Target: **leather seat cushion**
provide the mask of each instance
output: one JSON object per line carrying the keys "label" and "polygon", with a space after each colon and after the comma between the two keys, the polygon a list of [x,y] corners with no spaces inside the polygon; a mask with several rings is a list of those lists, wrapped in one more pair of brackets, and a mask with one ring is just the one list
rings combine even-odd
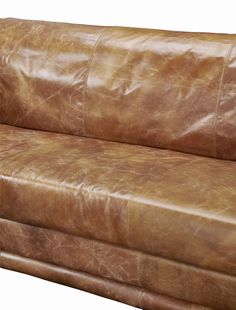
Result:
{"label": "leather seat cushion", "polygon": [[236,275],[236,266],[235,262],[236,252],[236,162],[226,161],[171,151],[72,136],[17,128],[0,124],[0,217],[11,220],[73,234],[83,237],[95,239],[157,255],[201,267]]}

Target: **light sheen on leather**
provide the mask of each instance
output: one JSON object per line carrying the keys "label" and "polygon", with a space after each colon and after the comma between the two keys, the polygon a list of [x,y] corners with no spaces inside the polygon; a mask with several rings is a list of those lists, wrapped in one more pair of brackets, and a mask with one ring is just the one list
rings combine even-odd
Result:
{"label": "light sheen on leather", "polygon": [[179,32],[117,27],[102,27],[7,19],[1,19],[0,24],[0,93],[1,107],[0,122],[15,126],[52,131],[149,146],[174,150],[220,158],[236,160],[235,60],[236,52],[235,43],[236,35]]}
{"label": "light sheen on leather", "polygon": [[11,269],[82,289],[148,310],[236,309],[236,81],[236,35],[180,32],[148,29],[80,25],[11,19],[0,19],[0,267]]}

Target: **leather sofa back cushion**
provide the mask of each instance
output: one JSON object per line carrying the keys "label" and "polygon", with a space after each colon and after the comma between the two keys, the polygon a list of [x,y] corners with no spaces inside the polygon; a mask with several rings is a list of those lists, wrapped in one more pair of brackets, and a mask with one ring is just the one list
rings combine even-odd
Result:
{"label": "leather sofa back cushion", "polygon": [[1,19],[0,24],[0,123],[35,129],[65,133],[181,151],[232,160],[236,160],[236,48],[234,44],[236,35],[193,33],[117,27],[103,27],[8,19]]}

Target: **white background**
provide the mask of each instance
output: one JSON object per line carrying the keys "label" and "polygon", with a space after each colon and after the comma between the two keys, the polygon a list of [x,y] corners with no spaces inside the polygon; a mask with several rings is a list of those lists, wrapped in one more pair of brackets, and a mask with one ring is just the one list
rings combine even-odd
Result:
{"label": "white background", "polygon": [[[34,19],[69,22],[87,24],[131,26],[139,27],[191,31],[236,33],[236,0],[226,0],[222,1],[212,0],[164,0],[160,1],[156,0],[118,0],[114,1],[110,0],[38,0],[2,0],[0,3],[0,18],[7,17],[15,17],[29,19]],[[70,310],[79,309],[126,310],[134,308],[90,294],[28,276],[0,269],[0,310],[33,310],[45,309]]]}

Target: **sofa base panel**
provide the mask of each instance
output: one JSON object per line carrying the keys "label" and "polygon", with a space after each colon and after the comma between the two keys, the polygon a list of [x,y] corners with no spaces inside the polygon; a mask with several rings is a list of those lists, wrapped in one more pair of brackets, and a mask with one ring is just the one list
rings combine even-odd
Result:
{"label": "sofa base panel", "polygon": [[194,304],[189,303],[169,297],[153,293],[135,286],[123,284],[116,281],[110,280],[83,272],[81,272],[51,264],[38,261],[2,251],[0,258],[0,267],[7,269],[24,273],[40,278],[65,285],[79,289],[124,303],[139,308],[149,310],[185,310],[189,309],[196,310],[205,310],[209,308]]}

